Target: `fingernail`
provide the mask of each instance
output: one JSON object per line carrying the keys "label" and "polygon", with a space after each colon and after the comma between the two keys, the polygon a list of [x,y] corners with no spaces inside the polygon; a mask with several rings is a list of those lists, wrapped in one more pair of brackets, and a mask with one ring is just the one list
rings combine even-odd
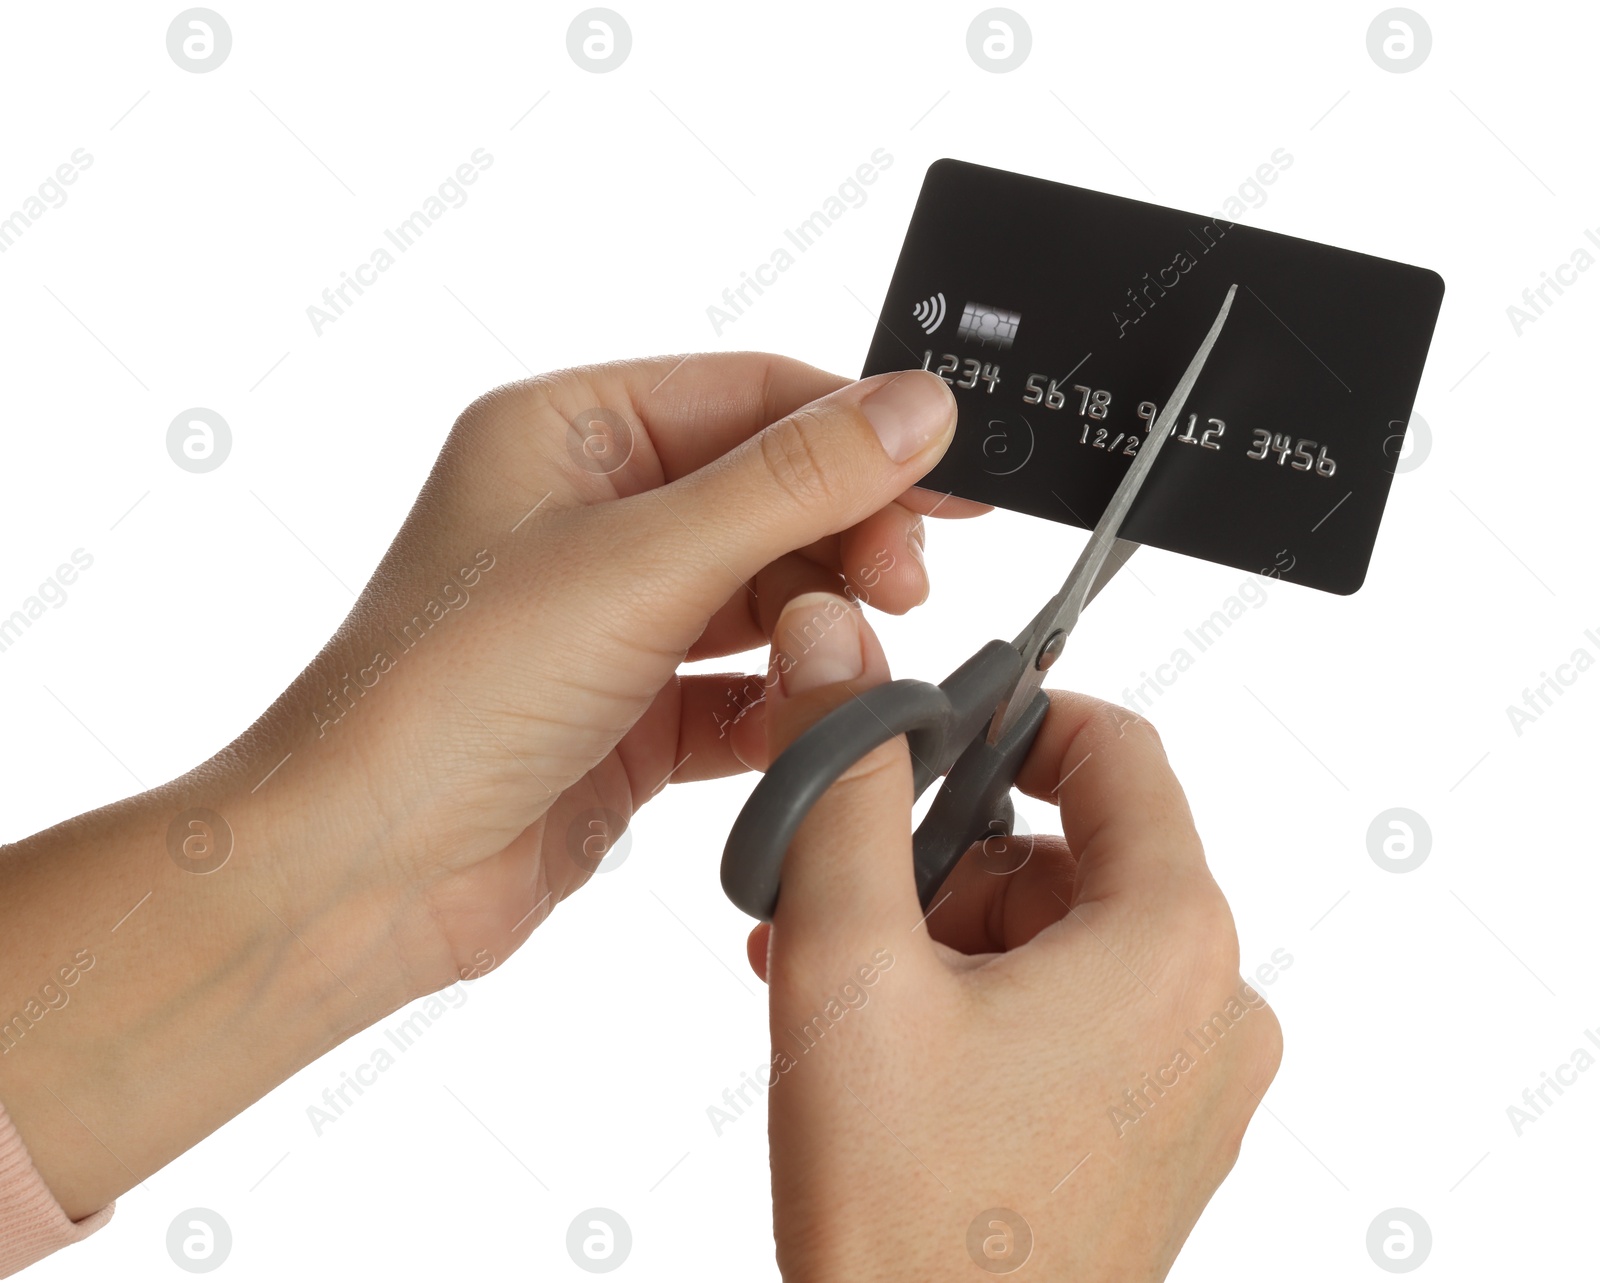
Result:
{"label": "fingernail", "polygon": [[911,458],[932,440],[941,435],[951,419],[953,395],[941,378],[924,371],[909,371],[892,377],[871,391],[861,403],[861,410],[872,425],[889,457],[897,463]]}
{"label": "fingernail", "polygon": [[928,594],[933,591],[933,577],[928,572],[928,558],[922,542],[922,529],[919,525],[912,533],[906,547],[910,547],[910,554],[917,565],[917,570],[922,571],[922,597],[917,597],[917,606],[923,605],[928,599]]}
{"label": "fingernail", "polygon": [[915,604],[919,606],[925,603],[931,591],[931,578],[926,564],[925,547],[926,532],[923,521],[919,518],[909,533],[907,544],[910,554],[921,572],[923,583],[921,595]]}
{"label": "fingernail", "polygon": [[818,591],[797,597],[786,606],[777,631],[780,645],[776,660],[782,692],[790,696],[831,684],[855,680],[863,675],[865,665],[857,609],[841,597]]}

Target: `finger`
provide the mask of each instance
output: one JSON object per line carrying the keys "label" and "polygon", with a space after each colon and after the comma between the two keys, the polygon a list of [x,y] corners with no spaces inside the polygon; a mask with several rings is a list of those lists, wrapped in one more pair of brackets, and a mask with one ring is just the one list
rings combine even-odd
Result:
{"label": "finger", "polygon": [[748,590],[741,589],[718,609],[685,658],[691,660],[718,657],[766,645],[779,614],[790,599],[805,591],[839,592],[891,613],[901,614],[927,599],[928,579],[923,550],[925,538],[921,517],[892,502],[839,535],[827,536],[760,569]]}
{"label": "finger", "polygon": [[766,697],[777,677],[770,672],[742,674],[690,675],[678,678],[681,702],[677,761],[688,759],[681,770],[673,775],[673,782],[683,783],[718,778],[753,770],[765,770],[769,760],[766,738]]}
{"label": "finger", "polygon": [[877,608],[899,614],[921,603],[927,584],[924,555],[925,539],[922,515],[900,502],[901,496],[847,529],[815,541],[800,551],[817,563],[837,568],[845,581],[848,594]]}
{"label": "finger", "polygon": [[610,561],[628,579],[628,588],[665,634],[691,628],[685,648],[726,598],[772,560],[827,535],[847,529],[891,501],[934,463],[948,444],[955,423],[954,400],[944,382],[921,370],[862,380],[786,416],[704,468],[665,487],[604,506],[605,524],[619,554]]}
{"label": "finger", "polygon": [[[896,737],[847,768],[801,823],[784,861],[781,890],[774,920],[774,942],[805,976],[817,968],[863,964],[886,945],[911,954],[917,946],[906,937],[922,916],[914,882],[910,839],[911,773],[905,739]],[[821,716],[888,679],[887,661],[860,608],[837,597],[809,595],[792,602],[781,618],[774,639],[774,665],[780,677],[766,699],[769,747],[774,757]]]}
{"label": "finger", "polygon": [[677,678],[677,733],[671,761],[661,768],[661,775],[671,768],[670,783],[690,783],[743,773],[762,763],[765,717],[755,715],[766,692],[767,674],[686,674]]}
{"label": "finger", "polygon": [[973,845],[952,871],[932,903],[926,921],[933,939],[967,955],[1001,952],[1017,948],[1069,913],[1077,862],[1064,839],[1055,836],[1018,834],[1008,838],[991,838]]}
{"label": "finger", "polygon": [[[553,372],[532,381],[561,417],[572,423],[587,410],[600,406],[627,407],[629,424],[620,430],[625,439],[633,437],[633,422],[646,435],[660,473],[652,485],[689,475],[797,408],[848,386],[851,379],[784,356],[754,350],[670,355],[617,361]],[[956,497],[942,490],[911,487],[900,497],[901,504],[920,514],[959,520],[989,512],[993,506]],[[608,454],[631,453],[637,441],[599,442]],[[614,467],[614,458],[593,460],[596,467]],[[586,430],[610,432],[602,422]]]}
{"label": "finger", "polygon": [[783,555],[757,572],[748,589],[740,588],[717,610],[687,654],[688,660],[720,657],[767,646],[778,617],[787,602],[806,592],[841,592],[846,584],[836,567],[820,563],[802,551]]}
{"label": "finger", "polygon": [[853,595],[864,603],[893,614],[902,614],[925,601],[931,586],[924,553],[926,535],[922,517],[895,501],[867,517],[840,535],[840,564]]}
{"label": "finger", "polygon": [[730,753],[747,770],[765,772],[770,766],[771,756],[767,732],[767,707],[764,693],[742,708],[742,714],[731,727],[728,734]]}
{"label": "finger", "polygon": [[636,811],[669,784],[684,784],[725,777],[765,767],[765,717],[761,705],[769,675],[726,673],[677,675],[671,679],[615,747],[628,788],[631,810]]}
{"label": "finger", "polygon": [[769,946],[771,935],[771,923],[762,922],[757,924],[747,936],[747,958],[756,976],[765,983],[767,979]]}
{"label": "finger", "polygon": [[992,505],[955,497],[947,492],[920,487],[912,487],[899,497],[898,501],[910,510],[924,516],[935,516],[946,519],[967,519],[993,511]]}
{"label": "finger", "polygon": [[[603,471],[623,494],[629,494],[689,475],[792,411],[848,385],[849,379],[780,355],[756,352],[686,354],[625,360],[554,372],[534,380],[534,385],[560,417],[578,425],[573,435],[600,434],[590,450],[592,469]],[[608,407],[622,418],[583,424],[582,415],[594,407]]]}
{"label": "finger", "polygon": [[1147,905],[1165,901],[1169,895],[1181,896],[1200,879],[1211,882],[1190,809],[1158,736],[1149,721],[1121,707],[1082,694],[1050,690],[1051,708],[1017,779],[1017,786],[1033,797],[1059,801],[1064,834],[1078,861],[1074,903],[1108,900],[1127,893]]}

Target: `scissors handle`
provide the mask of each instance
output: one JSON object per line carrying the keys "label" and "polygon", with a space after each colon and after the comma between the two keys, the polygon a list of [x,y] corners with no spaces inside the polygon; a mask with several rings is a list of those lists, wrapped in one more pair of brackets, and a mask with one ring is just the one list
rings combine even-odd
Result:
{"label": "scissors handle", "polygon": [[998,820],[1008,832],[1012,818],[1008,791],[1049,703],[1042,693],[1007,737],[992,747],[982,740],[999,702],[1019,678],[1024,660],[1014,644],[997,640],[986,644],[938,686],[909,678],[882,684],[839,706],[809,728],[781,754],[758,783],[733,825],[724,851],[721,874],[723,888],[733,903],[754,917],[770,921],[778,899],[783,859],[804,817],[838,777],[878,745],[904,734],[913,760],[913,796],[920,796],[937,777],[951,774],[914,837],[918,889],[924,907],[970,843],[994,832]]}
{"label": "scissors handle", "polygon": [[1009,793],[1050,707],[1047,693],[1036,690],[1023,713],[995,745],[982,736],[972,742],[950,770],[929,811],[913,835],[914,873],[922,909],[930,909],[935,895],[962,856],[974,843],[1011,834],[1015,816]]}

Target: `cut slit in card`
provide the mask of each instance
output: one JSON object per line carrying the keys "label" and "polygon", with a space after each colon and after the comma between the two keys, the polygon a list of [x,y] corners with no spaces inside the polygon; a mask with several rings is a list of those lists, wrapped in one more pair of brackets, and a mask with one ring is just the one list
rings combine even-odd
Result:
{"label": "cut slit in card", "polygon": [[919,367],[939,373],[953,387],[959,414],[956,437],[923,486],[1087,529],[1094,525],[1232,284],[1240,287],[1225,327],[1121,533],[1127,539],[1335,593],[1354,593],[1364,579],[1443,295],[1443,279],[1431,271],[1343,249],[948,158],[928,168],[862,375]]}

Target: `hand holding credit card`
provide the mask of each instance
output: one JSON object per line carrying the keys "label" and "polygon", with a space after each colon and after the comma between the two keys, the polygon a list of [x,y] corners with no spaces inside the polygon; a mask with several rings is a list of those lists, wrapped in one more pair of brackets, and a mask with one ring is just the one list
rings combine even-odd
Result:
{"label": "hand holding credit card", "polygon": [[1355,592],[1365,575],[1443,294],[1443,281],[1431,271],[1224,221],[946,158],[929,167],[863,368],[863,376],[916,366],[938,372],[953,388],[959,408],[957,437],[924,486],[1064,523],[1092,527],[1149,433],[1161,398],[1172,388],[1230,283],[1240,287],[1226,328],[1173,432],[1172,447],[1129,514],[1123,534],[1130,540],[1337,593]]}

